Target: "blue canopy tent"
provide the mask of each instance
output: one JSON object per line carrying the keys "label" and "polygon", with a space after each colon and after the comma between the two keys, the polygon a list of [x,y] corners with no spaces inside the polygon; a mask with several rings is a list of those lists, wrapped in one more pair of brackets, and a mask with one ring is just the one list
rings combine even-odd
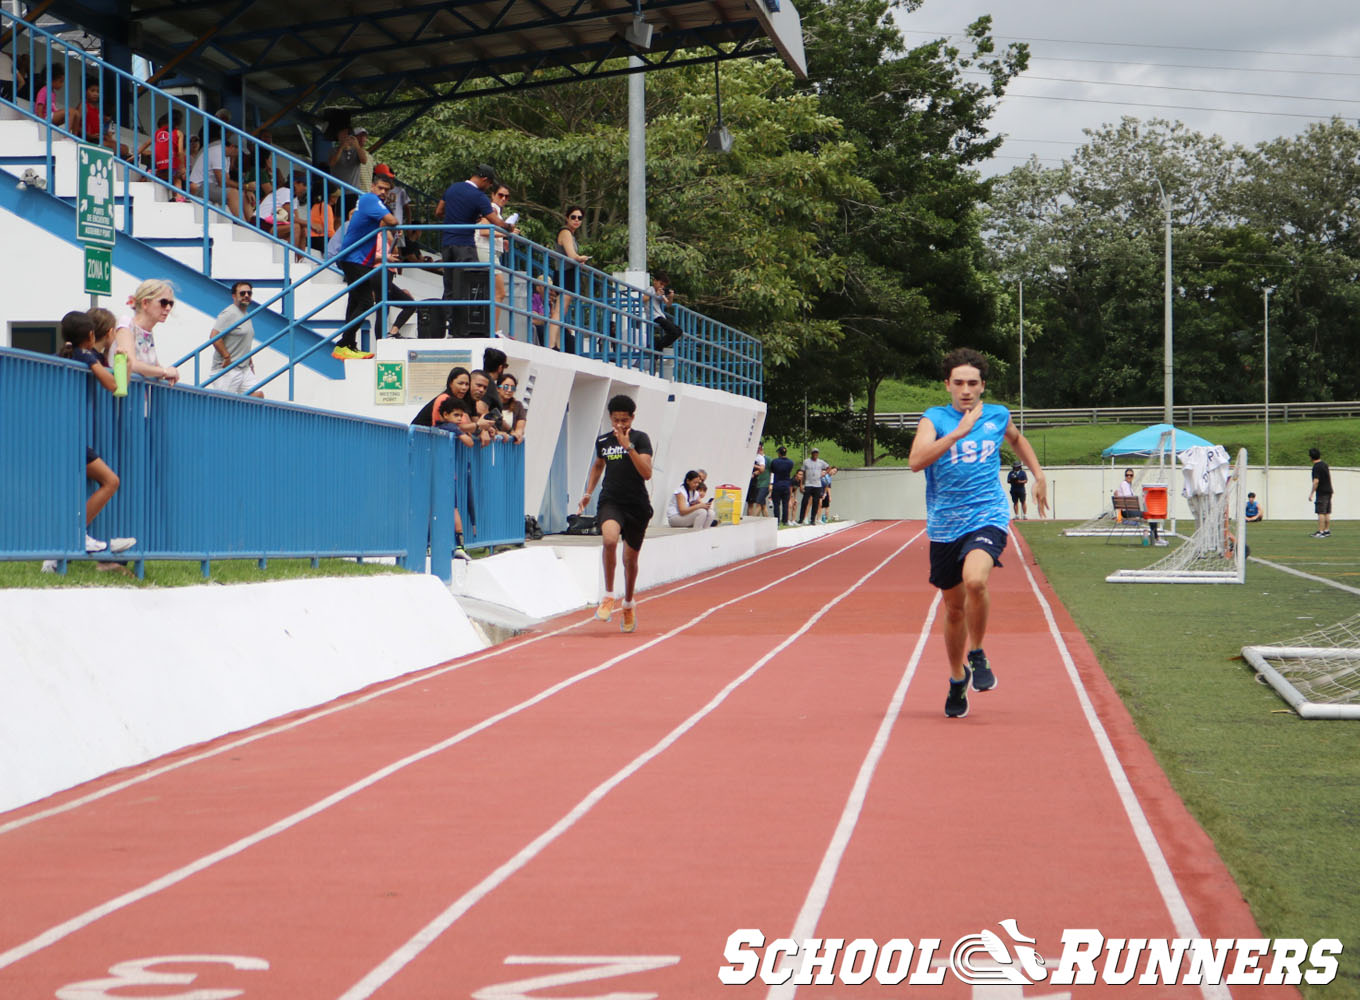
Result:
{"label": "blue canopy tent", "polygon": [[1190,432],[1175,428],[1169,424],[1162,423],[1148,427],[1128,435],[1103,450],[1102,457],[1121,456],[1147,456],[1156,452],[1162,435],[1167,432],[1174,432],[1174,446],[1177,451],[1196,446],[1212,447],[1212,443]]}
{"label": "blue canopy tent", "polygon": [[[1116,457],[1139,456],[1147,457],[1157,453],[1159,444],[1164,434],[1171,432],[1170,444],[1173,452],[1169,457],[1170,465],[1167,485],[1171,485],[1175,477],[1176,454],[1195,445],[1209,447],[1212,443],[1190,432],[1175,428],[1172,424],[1163,423],[1150,426],[1126,436],[1102,451],[1102,457],[1110,457],[1112,468]],[[1176,531],[1176,519],[1175,510],[1177,490],[1171,489],[1169,493],[1170,509],[1169,530],[1173,535]],[[1104,486],[1104,471],[1102,465],[1102,489]]]}

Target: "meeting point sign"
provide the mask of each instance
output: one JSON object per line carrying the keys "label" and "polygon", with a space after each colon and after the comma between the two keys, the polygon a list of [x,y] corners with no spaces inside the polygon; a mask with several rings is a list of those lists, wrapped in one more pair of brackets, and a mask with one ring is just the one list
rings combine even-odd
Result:
{"label": "meeting point sign", "polygon": [[728,936],[717,978],[725,985],[743,985],[758,981],[769,986],[878,984],[920,986],[942,985],[949,976],[971,986],[1072,986],[1097,984],[1140,986],[1193,985],[1322,985],[1334,981],[1343,947],[1339,939],[1196,938],[1153,939],[1108,937],[1098,929],[1064,929],[1057,956],[1047,958],[1037,949],[1038,941],[1021,933],[1015,918],[999,921],[1000,932],[988,929],[958,939],[950,948],[937,938],[895,938],[881,943],[873,939],[780,938],[769,941],[759,929],[740,929]]}

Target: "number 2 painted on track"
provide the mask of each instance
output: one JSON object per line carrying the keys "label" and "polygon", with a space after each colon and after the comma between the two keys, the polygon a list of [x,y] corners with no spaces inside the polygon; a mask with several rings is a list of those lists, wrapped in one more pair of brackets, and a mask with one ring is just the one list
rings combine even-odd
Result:
{"label": "number 2 painted on track", "polygon": [[[489,986],[472,993],[473,1000],[535,1000],[531,992],[548,988],[589,982],[668,967],[679,962],[680,956],[512,956],[505,958],[506,965],[567,965],[590,966],[578,970],[539,976]],[[555,1000],[656,1000],[659,994],[652,992],[612,992],[559,998]]]}
{"label": "number 2 painted on track", "polygon": [[168,964],[227,964],[238,970],[266,970],[270,967],[266,960],[247,956],[215,955],[173,955],[127,960],[109,967],[110,977],[70,984],[57,990],[55,996],[60,1000],[151,1000],[227,1000],[244,994],[243,989],[192,989],[171,994],[158,991],[139,994],[119,992],[116,996],[108,991],[139,986],[158,987],[193,984],[198,975],[193,972],[154,972],[152,966]]}

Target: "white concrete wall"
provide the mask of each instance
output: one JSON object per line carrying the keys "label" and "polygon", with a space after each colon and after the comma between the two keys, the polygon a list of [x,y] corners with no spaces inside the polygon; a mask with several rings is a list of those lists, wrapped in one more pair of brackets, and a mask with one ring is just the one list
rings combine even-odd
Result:
{"label": "white concrete wall", "polygon": [[[119,588],[8,590],[0,593],[5,612],[0,635],[0,812],[30,802],[106,773],[327,701],[349,692],[480,649],[484,645],[447,589],[433,576],[396,573],[390,576],[322,579],[158,590]],[[71,627],[75,608],[80,620],[113,624],[95,632]],[[367,622],[382,622],[383,628],[355,627],[356,612]]]}
{"label": "white concrete wall", "polygon": [[[902,467],[842,470],[833,480],[833,511],[837,516],[857,520],[925,517],[924,475]],[[1046,469],[1054,518],[1083,521],[1110,507],[1109,498],[1126,465],[1098,467],[1061,467]],[[1261,466],[1249,466],[1246,477],[1247,490],[1254,491],[1267,519],[1304,520],[1315,518],[1312,503],[1307,499],[1311,483],[1311,467],[1272,467],[1268,480]],[[1360,517],[1360,469],[1332,468],[1332,475],[1335,491],[1334,518],[1342,520]],[[1171,492],[1176,497],[1175,513],[1179,519],[1191,516],[1177,485]],[[1031,492],[1031,518],[1035,515]]]}

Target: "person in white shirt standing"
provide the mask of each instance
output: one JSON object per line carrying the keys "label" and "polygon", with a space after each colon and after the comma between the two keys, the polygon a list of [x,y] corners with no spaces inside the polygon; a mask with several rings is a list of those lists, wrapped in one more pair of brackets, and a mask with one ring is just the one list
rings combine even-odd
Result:
{"label": "person in white shirt standing", "polygon": [[[233,301],[216,317],[211,335],[214,339],[211,372],[215,374],[249,353],[253,347],[254,334],[252,320],[244,318],[252,306],[253,286],[247,281],[236,281],[232,287]],[[226,371],[211,387],[244,396],[255,380],[253,359]],[[251,394],[254,398],[265,398],[262,390]],[[230,330],[220,338],[218,334]]]}

